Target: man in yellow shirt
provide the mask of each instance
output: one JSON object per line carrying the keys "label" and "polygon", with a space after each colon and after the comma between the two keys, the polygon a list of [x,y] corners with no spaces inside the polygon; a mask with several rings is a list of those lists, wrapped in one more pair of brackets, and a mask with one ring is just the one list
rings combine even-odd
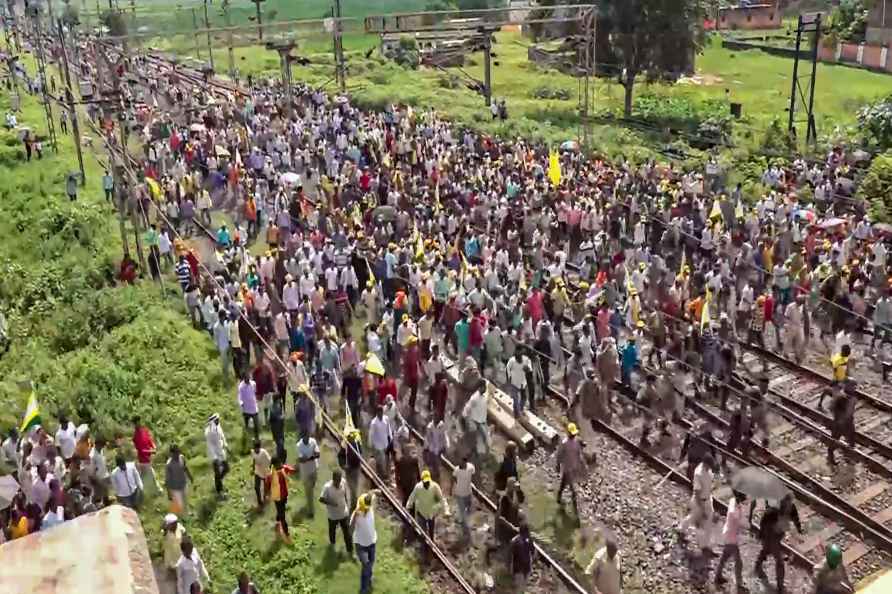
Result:
{"label": "man in yellow shirt", "polygon": [[[841,346],[840,352],[831,356],[830,361],[832,372],[832,387],[842,389],[848,379],[849,361],[851,354],[851,347],[847,343]],[[821,394],[818,407],[823,410],[823,406],[824,398],[827,392],[826,391]]]}
{"label": "man in yellow shirt", "polygon": [[[421,480],[412,491],[406,503],[406,509],[414,509],[415,515],[432,540],[434,539],[435,525],[435,520],[441,511],[448,517],[449,513],[448,502],[444,496],[440,487],[436,482],[432,481],[430,471],[426,469],[421,473]],[[429,555],[429,550],[425,546],[425,556]]]}

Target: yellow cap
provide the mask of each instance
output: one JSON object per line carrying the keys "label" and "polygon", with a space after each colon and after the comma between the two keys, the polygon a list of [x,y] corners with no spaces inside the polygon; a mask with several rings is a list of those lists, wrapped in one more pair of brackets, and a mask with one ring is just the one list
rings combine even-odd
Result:
{"label": "yellow cap", "polygon": [[431,481],[431,474],[429,470],[425,469],[421,474],[421,480],[424,481]]}
{"label": "yellow cap", "polygon": [[579,432],[578,428],[576,424],[571,422],[567,426],[567,431],[569,435],[574,436],[578,434]]}
{"label": "yellow cap", "polygon": [[639,328],[644,328],[645,326],[645,324],[643,320],[639,320],[636,325]]}
{"label": "yellow cap", "polygon": [[409,315],[407,314],[403,314],[402,317],[402,321],[408,321],[409,319]]}

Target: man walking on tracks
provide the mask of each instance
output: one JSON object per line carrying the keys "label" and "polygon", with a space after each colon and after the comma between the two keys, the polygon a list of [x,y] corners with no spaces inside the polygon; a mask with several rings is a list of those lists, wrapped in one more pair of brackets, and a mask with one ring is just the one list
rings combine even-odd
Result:
{"label": "man walking on tracks", "polygon": [[[831,427],[831,436],[833,440],[846,439],[852,447],[855,445],[855,439],[856,431],[854,417],[854,411],[855,399],[851,395],[852,385],[846,385],[845,389],[838,391],[831,401],[831,410],[832,416]],[[834,453],[837,447],[835,442],[831,441],[828,445],[828,463],[832,466],[836,464]]]}
{"label": "man walking on tracks", "polygon": [[720,587],[727,582],[723,574],[725,563],[730,559],[734,559],[735,582],[738,592],[744,592],[744,587],[742,576],[742,561],[739,548],[739,540],[744,520],[744,510],[743,506],[746,497],[743,493],[735,491],[728,503],[728,510],[722,532],[722,540],[723,550],[716,570],[715,579],[716,586]]}
{"label": "man walking on tracks", "polygon": [[557,453],[557,469],[561,476],[560,484],[557,493],[557,501],[560,506],[563,491],[567,486],[570,490],[574,509],[578,516],[577,495],[575,485],[578,478],[583,474],[586,465],[583,459],[583,449],[584,445],[577,437],[579,432],[575,423],[568,423],[567,429],[568,436],[559,447]]}
{"label": "man walking on tracks", "polygon": [[696,527],[698,544],[704,555],[709,553],[713,526],[713,508],[712,495],[715,467],[715,463],[711,454],[707,453],[703,456],[702,461],[698,464],[694,473],[692,486],[693,490],[690,502],[690,512],[682,521],[679,526],[680,537],[685,538],[686,531],[692,525]]}
{"label": "man walking on tracks", "polygon": [[791,521],[802,535],[802,529],[797,510],[791,495],[787,495],[781,501],[779,507],[769,507],[761,518],[758,536],[762,546],[755,564],[755,575],[761,579],[766,579],[763,565],[768,556],[773,556],[775,561],[776,589],[778,594],[784,594],[784,578],[785,570],[783,556],[782,542]]}

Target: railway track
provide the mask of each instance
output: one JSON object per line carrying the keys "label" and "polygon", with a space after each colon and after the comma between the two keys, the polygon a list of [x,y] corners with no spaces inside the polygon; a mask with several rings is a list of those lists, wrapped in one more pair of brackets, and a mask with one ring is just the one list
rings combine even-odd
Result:
{"label": "railway track", "polygon": [[[840,450],[862,463],[861,476],[853,493],[823,485],[826,481],[812,475],[819,450],[829,439],[826,430],[827,417],[810,405],[823,388],[818,377],[811,377],[812,384],[801,383],[796,397],[772,389],[772,410],[786,420],[772,430],[773,451],[757,447],[754,452],[764,462],[780,471],[805,507],[802,514],[808,528],[806,538],[796,540],[788,550],[795,560],[804,566],[819,556],[815,551],[822,543],[835,542],[844,546],[846,564],[859,566],[877,552],[863,542],[865,538],[878,544],[886,559],[892,545],[892,533],[886,525],[892,518],[889,503],[887,464],[875,456],[889,460],[890,451],[880,438],[869,435],[868,430],[883,425],[883,417],[875,417],[860,425],[856,443],[871,452],[865,452],[842,445]],[[598,422],[598,428],[613,438],[636,457],[645,460],[660,472],[673,470],[668,459],[639,448],[631,438],[641,427],[635,422],[624,428]],[[721,428],[728,422],[716,408],[689,399],[682,428],[689,429],[705,418]],[[563,410],[559,407],[545,407],[544,416],[559,428],[566,418]],[[203,76],[180,68],[176,73],[195,84],[206,84]],[[882,412],[892,411],[892,406],[859,394],[859,398]],[[557,386],[550,385],[547,392],[560,404],[569,404]],[[231,86],[211,82],[212,86],[228,93],[241,92]],[[773,388],[788,382],[782,375],[772,379]],[[672,479],[684,484],[686,477],[677,472],[671,472]],[[739,389],[747,380],[739,376],[732,387]],[[631,396],[626,391],[618,390],[623,399]],[[740,465],[754,462],[737,458]],[[822,515],[832,518],[831,522],[823,522]],[[152,60],[163,64],[163,59],[153,56]],[[720,491],[717,495],[723,500],[726,494]],[[766,354],[750,352],[753,356]]]}
{"label": "railway track", "polygon": [[[543,582],[541,591],[554,591],[554,587],[559,583],[564,587],[558,591],[585,594],[587,590],[570,571],[566,570],[556,558],[540,544],[536,542],[537,563],[543,565],[544,577],[540,571],[537,580]],[[196,87],[204,88],[210,83],[211,88],[231,96],[235,94],[248,95],[244,90],[215,81],[206,81],[204,76],[180,67],[175,69],[163,59],[155,56],[148,56],[150,60],[162,67],[168,67],[168,73],[175,73],[179,80]],[[378,477],[369,465],[365,464],[362,471],[371,482],[386,493],[389,502],[401,521],[406,521],[408,513],[390,493],[393,485],[387,481]],[[437,557],[462,591],[467,591],[467,586],[470,582],[449,564],[442,551],[434,547]],[[494,513],[496,509],[496,504],[487,493],[475,484],[473,488],[476,500],[486,509]],[[340,437],[330,418],[326,418],[326,428],[332,438],[338,441]],[[411,426],[412,437],[419,446],[423,447],[425,440],[415,426]],[[215,242],[214,233],[196,221],[196,225],[210,241]],[[456,466],[443,455],[442,462],[450,473]],[[137,167],[138,163],[128,154],[131,167]],[[417,533],[420,528],[413,521],[412,525]],[[91,122],[94,132],[100,133]],[[433,542],[426,538],[429,547]],[[159,211],[158,215],[163,218],[164,214]]]}

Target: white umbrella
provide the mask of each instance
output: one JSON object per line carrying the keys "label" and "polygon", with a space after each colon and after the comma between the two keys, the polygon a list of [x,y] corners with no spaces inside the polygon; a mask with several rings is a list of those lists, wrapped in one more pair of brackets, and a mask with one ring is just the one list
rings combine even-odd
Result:
{"label": "white umbrella", "polygon": [[827,229],[832,228],[848,222],[844,219],[840,218],[831,218],[825,220],[820,223],[820,227],[823,229]]}
{"label": "white umbrella", "polygon": [[1,477],[0,478],[0,509],[6,509],[11,503],[13,499],[19,490],[19,484],[12,475],[6,475]]}
{"label": "white umbrella", "polygon": [[296,184],[300,181],[300,176],[294,172],[287,172],[282,175],[280,179],[283,184],[292,185]]}
{"label": "white umbrella", "polygon": [[205,126],[199,123],[195,123],[190,126],[190,131],[193,132],[200,132],[205,130]]}
{"label": "white umbrella", "polygon": [[230,152],[224,147],[220,145],[216,145],[215,148],[215,152],[218,157],[228,157],[230,156]]}

